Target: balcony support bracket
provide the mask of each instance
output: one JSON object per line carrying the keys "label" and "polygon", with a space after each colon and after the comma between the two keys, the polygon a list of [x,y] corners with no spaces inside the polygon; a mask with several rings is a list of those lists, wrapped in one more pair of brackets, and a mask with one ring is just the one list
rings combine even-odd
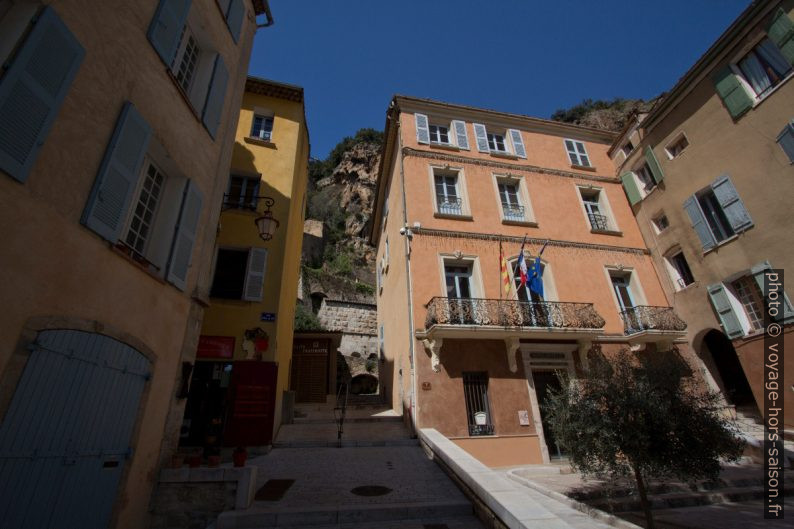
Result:
{"label": "balcony support bracket", "polygon": [[592,346],[592,340],[580,340],[578,343],[578,350],[581,368],[584,372],[588,370],[588,354]]}
{"label": "balcony support bracket", "polygon": [[508,365],[511,372],[513,373],[517,372],[517,352],[520,346],[520,339],[517,337],[509,337],[504,339],[506,349]]}
{"label": "balcony support bracket", "polygon": [[436,373],[440,372],[440,351],[443,344],[443,338],[428,339],[426,338],[422,340],[425,351],[431,355],[431,364],[432,370]]}

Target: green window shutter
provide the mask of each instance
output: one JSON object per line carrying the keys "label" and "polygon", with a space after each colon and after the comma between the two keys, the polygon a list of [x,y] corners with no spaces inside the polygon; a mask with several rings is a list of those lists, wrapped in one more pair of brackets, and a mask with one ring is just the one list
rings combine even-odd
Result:
{"label": "green window shutter", "polygon": [[742,336],[744,333],[738,318],[734,311],[727,294],[724,284],[718,283],[707,287],[710,300],[716,312],[725,333],[731,339]]}
{"label": "green window shutter", "polygon": [[716,245],[716,240],[713,235],[695,195],[691,195],[683,204],[684,208],[691,220],[692,226],[699,238],[704,250],[708,250]]}
{"label": "green window shutter", "polygon": [[649,168],[652,174],[654,181],[658,184],[662,181],[664,176],[658,161],[655,154],[650,146],[646,146],[645,153],[645,158]]}
{"label": "green window shutter", "polygon": [[263,287],[266,270],[267,258],[268,251],[263,248],[252,248],[249,252],[246,276],[243,293],[243,300],[250,301],[262,301],[263,297]]}
{"label": "green window shutter", "polygon": [[635,176],[633,172],[627,172],[622,175],[621,179],[623,187],[629,201],[632,206],[636,204],[641,201],[641,195],[636,184]]}
{"label": "green window shutter", "polygon": [[768,37],[775,43],[789,63],[794,65],[794,24],[789,16],[788,16],[781,7],[773,16],[767,29]]}
{"label": "green window shutter", "polygon": [[[768,292],[764,284],[764,275],[765,271],[773,269],[768,261],[764,261],[755,265],[751,268],[751,272],[765,299],[767,298]],[[782,323],[789,323],[794,322],[794,308],[785,292],[782,292],[782,299],[777,301],[781,301],[782,313]],[[776,321],[781,322],[780,317]]]}
{"label": "green window shutter", "polygon": [[728,65],[711,77],[717,92],[732,117],[737,119],[749,110],[753,105],[753,99],[746,91]]}
{"label": "green window shutter", "polygon": [[754,225],[746,209],[730,179],[727,175],[723,175],[718,178],[711,185],[715,195],[734,231],[738,233],[748,229]]}
{"label": "green window shutter", "polygon": [[92,191],[83,213],[81,221],[84,225],[112,243],[116,243],[120,238],[133,195],[136,191],[141,174],[141,168],[152,133],[149,125],[130,102],[126,102],[121,113],[99,169]]}
{"label": "green window shutter", "polygon": [[167,280],[181,290],[185,291],[188,271],[190,266],[192,253],[196,238],[202,206],[203,196],[192,180],[188,180],[186,184],[170,257],[167,269]]}
{"label": "green window shutter", "polygon": [[33,27],[0,81],[0,169],[18,181],[25,182],[39,152],[46,138],[85,54],[84,49],[51,7],[46,7],[34,21]]}
{"label": "green window shutter", "polygon": [[170,68],[177,50],[190,7],[191,0],[161,0],[149,27],[147,36],[152,45],[164,63]]}
{"label": "green window shutter", "polygon": [[430,144],[429,125],[427,116],[423,114],[415,113],[415,121],[417,138],[417,142],[421,144]]}

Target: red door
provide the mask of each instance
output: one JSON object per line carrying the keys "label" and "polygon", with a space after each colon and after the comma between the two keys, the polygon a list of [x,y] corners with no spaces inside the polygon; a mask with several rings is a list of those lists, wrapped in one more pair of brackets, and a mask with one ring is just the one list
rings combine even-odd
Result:
{"label": "red door", "polygon": [[229,405],[223,438],[223,446],[259,446],[271,444],[273,435],[274,412],[276,397],[277,363],[252,360],[250,361],[234,361],[229,392]]}

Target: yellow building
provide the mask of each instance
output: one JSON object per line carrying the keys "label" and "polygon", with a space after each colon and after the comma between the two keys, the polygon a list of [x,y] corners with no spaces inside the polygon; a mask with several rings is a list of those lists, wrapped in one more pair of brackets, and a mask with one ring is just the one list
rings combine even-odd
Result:
{"label": "yellow building", "polygon": [[246,84],[223,206],[218,227],[209,305],[203,322],[185,415],[181,441],[183,446],[202,446],[209,449],[225,446],[256,446],[270,444],[281,421],[282,396],[288,387],[307,184],[309,141],[303,102],[303,88],[250,77]]}

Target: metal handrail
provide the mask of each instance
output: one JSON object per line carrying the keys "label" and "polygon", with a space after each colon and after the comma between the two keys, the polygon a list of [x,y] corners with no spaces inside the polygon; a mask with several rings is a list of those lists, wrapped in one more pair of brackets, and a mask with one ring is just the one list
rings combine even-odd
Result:
{"label": "metal handrail", "polygon": [[438,207],[439,213],[443,214],[462,215],[462,202],[461,198],[443,197],[437,197]]}
{"label": "metal handrail", "polygon": [[[338,446],[341,447],[343,428],[346,412],[346,408],[349,395],[349,387],[347,383],[342,383],[337,391],[336,400],[336,405],[333,410],[335,419],[338,423],[338,430],[337,434]],[[341,395],[344,389],[344,397]]]}
{"label": "metal handrail", "polygon": [[629,335],[648,330],[677,331],[685,331],[687,327],[686,322],[679,317],[674,311],[672,307],[658,306],[633,306],[619,313],[624,323],[624,334]]}
{"label": "metal handrail", "polygon": [[254,196],[247,200],[242,194],[236,195],[232,198],[231,194],[227,193],[223,195],[222,210],[233,209],[242,209],[252,211],[258,211],[260,203],[264,203],[265,207],[269,209],[274,205],[274,198],[267,196]]}
{"label": "metal handrail", "polygon": [[609,226],[608,217],[604,215],[593,213],[588,213],[588,217],[591,224],[592,229],[602,230],[605,231],[609,230]]}
{"label": "metal handrail", "polygon": [[505,219],[510,220],[524,220],[524,216],[525,210],[524,206],[517,206],[502,202],[502,206],[504,214]]}

